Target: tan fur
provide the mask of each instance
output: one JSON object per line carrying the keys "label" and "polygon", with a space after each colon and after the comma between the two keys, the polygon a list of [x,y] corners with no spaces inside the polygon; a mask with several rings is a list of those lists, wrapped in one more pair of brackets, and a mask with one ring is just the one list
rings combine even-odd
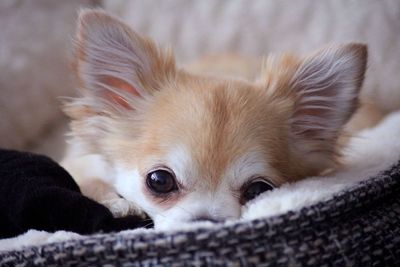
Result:
{"label": "tan fur", "polygon": [[258,77],[259,73],[260,61],[254,58],[245,57],[237,54],[231,53],[227,53],[225,54],[221,54],[207,55],[200,58],[191,64],[185,65],[185,69],[191,72],[197,73],[201,73],[205,75],[224,77],[238,77],[249,80],[254,80]]}
{"label": "tan fur", "polygon": [[[128,168],[137,167],[144,181],[150,169],[163,164],[159,159],[165,157],[171,145],[187,147],[196,167],[199,171],[197,179],[210,193],[218,188],[224,173],[229,165],[248,151],[257,151],[274,170],[269,173],[261,174],[277,185],[315,175],[333,165],[336,149],[329,147],[335,147],[338,136],[333,137],[332,143],[320,148],[322,157],[319,162],[310,162],[306,155],[301,154],[293,149],[293,143],[291,119],[296,111],[296,107],[299,96],[295,91],[293,78],[298,72],[305,59],[289,54],[277,57],[269,57],[262,66],[260,78],[256,81],[247,78],[253,76],[249,72],[251,63],[242,68],[230,68],[221,76],[204,74],[210,59],[191,67],[189,71],[177,68],[171,52],[163,52],[156,47],[152,41],[139,36],[122,23],[117,23],[121,31],[125,32],[138,48],[139,57],[144,55],[149,60],[132,83],[108,77],[101,81],[122,92],[108,91],[96,94],[88,88],[81,71],[88,56],[88,25],[94,24],[98,27],[110,24],[116,24],[115,19],[100,12],[92,12],[84,16],[78,28],[75,63],[75,70],[79,79],[83,97],[67,105],[65,110],[72,119],[72,142],[78,145],[86,153],[100,154],[112,165],[116,162]],[[154,197],[143,187],[146,197],[164,209],[170,208],[194,188],[183,188],[181,193],[170,198],[161,200]],[[220,64],[213,62],[214,66],[228,66],[233,62],[240,62],[239,58],[227,61],[226,57]],[[227,78],[225,74],[236,77],[241,71],[245,76],[238,78]],[[365,51],[364,47],[356,45],[347,49],[359,49]],[[350,117],[357,105],[356,103],[346,116]],[[356,86],[361,87],[362,77],[358,77],[360,83]],[[361,50],[359,57],[366,57]],[[305,111],[312,115],[314,111]]]}

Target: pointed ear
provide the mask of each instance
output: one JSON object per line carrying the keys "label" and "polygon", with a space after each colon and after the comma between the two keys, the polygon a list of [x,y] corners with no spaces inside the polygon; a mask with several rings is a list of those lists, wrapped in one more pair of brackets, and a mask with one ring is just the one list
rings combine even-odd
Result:
{"label": "pointed ear", "polygon": [[140,36],[119,20],[101,11],[95,10],[84,10],[80,12],[75,44],[75,55],[74,64],[80,84],[87,96],[101,98],[97,103],[110,104],[116,107],[134,109],[136,97],[145,98],[161,88],[163,83],[174,76],[175,70],[175,64],[172,53],[164,53],[157,48],[153,42]]}
{"label": "pointed ear", "polygon": [[348,45],[332,46],[324,49],[301,61],[293,75],[289,83],[290,90],[295,99],[294,110],[290,120],[291,134],[298,149],[303,155],[311,155],[312,152],[317,157],[319,162],[334,157],[336,141],[343,126],[349,119],[358,106],[358,95],[363,82],[366,69],[367,57],[367,49],[365,45],[359,44],[346,44]]}

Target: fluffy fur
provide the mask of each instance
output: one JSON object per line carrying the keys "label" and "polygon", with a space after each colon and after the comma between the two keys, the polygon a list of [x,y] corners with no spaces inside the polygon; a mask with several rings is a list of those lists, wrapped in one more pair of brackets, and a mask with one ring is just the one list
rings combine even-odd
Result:
{"label": "fluffy fur", "polygon": [[[118,20],[100,11],[83,11],[80,15],[76,43],[74,66],[79,80],[82,96],[66,106],[66,112],[72,119],[70,149],[63,164],[76,178],[84,193],[109,206],[116,216],[143,210],[154,219],[156,227],[167,228],[179,221],[186,222],[204,216],[219,220],[238,218],[241,213],[240,197],[243,185],[258,176],[278,186],[288,182],[296,181],[336,166],[338,152],[337,141],[343,127],[358,106],[358,95],[364,76],[367,58],[366,46],[359,44],[352,44],[331,46],[304,58],[288,54],[267,59],[257,82],[236,77],[215,76],[191,72],[177,67],[171,51],[160,50],[151,40],[142,37]],[[153,196],[144,184],[147,173],[159,167],[167,167],[173,171],[181,189],[171,196],[162,198]]]}

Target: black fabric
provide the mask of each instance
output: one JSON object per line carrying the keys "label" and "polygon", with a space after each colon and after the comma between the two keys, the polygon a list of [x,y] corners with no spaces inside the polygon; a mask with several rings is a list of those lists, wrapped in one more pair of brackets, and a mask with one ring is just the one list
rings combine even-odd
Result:
{"label": "black fabric", "polygon": [[319,266],[400,266],[400,163],[390,169],[355,186],[338,194],[331,199],[295,212],[289,212],[279,216],[226,225],[216,225],[210,228],[201,228],[190,230],[169,232],[151,231],[127,233],[104,234],[86,237],[82,239],[30,247],[14,251],[0,252],[0,266],[164,266]]}
{"label": "black fabric", "polygon": [[11,237],[24,233],[29,229],[33,229],[50,231],[67,230],[82,234],[89,234],[102,231],[107,232],[129,229],[150,225],[149,220],[134,216],[129,216],[122,218],[114,218],[107,208],[81,194],[78,186],[70,175],[61,167],[48,157],[27,153],[0,149],[0,238]]}

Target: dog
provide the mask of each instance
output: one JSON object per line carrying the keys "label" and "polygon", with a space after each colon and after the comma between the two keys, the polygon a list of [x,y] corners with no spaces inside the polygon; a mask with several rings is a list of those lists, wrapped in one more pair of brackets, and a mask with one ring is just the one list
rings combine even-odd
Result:
{"label": "dog", "polygon": [[304,57],[288,53],[276,56],[271,55],[266,58],[256,80],[238,74],[245,64],[230,72],[219,71],[219,67],[232,67],[232,61],[226,59],[188,68],[178,66],[171,50],[158,48],[153,41],[138,34],[121,21],[99,10],[84,10],[80,13],[75,43],[73,65],[79,85],[80,96],[66,104],[65,112],[71,119],[71,129],[67,153],[62,164],[73,176],[85,195],[107,206],[115,216],[146,213],[153,219],[157,229],[167,229],[177,224],[203,221],[220,222],[241,217],[241,207],[261,194],[285,183],[297,181],[336,168],[340,163],[340,146],[338,142],[344,127],[359,106],[359,94],[364,78],[367,62],[367,48],[364,44],[352,43],[328,46]]}

